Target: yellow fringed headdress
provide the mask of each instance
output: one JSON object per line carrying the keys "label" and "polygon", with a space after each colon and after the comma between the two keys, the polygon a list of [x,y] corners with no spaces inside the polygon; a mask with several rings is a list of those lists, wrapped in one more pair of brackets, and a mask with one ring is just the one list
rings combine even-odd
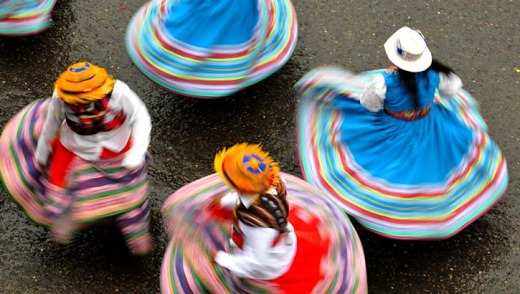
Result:
{"label": "yellow fringed headdress", "polygon": [[115,81],[111,76],[107,74],[106,70],[103,68],[87,62],[80,62],[72,65],[60,75],[55,84],[58,97],[65,102],[69,104],[87,104],[104,97],[112,91],[115,83]]}
{"label": "yellow fringed headdress", "polygon": [[224,149],[215,156],[214,165],[215,170],[224,182],[239,192],[244,193],[262,193],[266,191],[273,185],[279,183],[279,168],[277,163],[273,161],[269,154],[261,149],[260,145],[256,145],[245,143],[241,143],[233,146],[227,149]]}

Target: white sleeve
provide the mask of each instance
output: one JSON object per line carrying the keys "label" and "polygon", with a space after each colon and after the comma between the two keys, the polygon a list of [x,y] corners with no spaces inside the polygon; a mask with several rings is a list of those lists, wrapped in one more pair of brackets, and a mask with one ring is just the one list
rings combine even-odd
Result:
{"label": "white sleeve", "polygon": [[443,73],[439,73],[440,80],[438,89],[441,96],[452,96],[456,94],[462,87],[463,85],[461,80],[455,73],[451,73],[447,75]]}
{"label": "white sleeve", "polygon": [[230,209],[235,207],[237,203],[238,197],[238,193],[236,192],[230,192],[228,193],[220,199],[220,206],[224,208]]}
{"label": "white sleeve", "polygon": [[57,135],[58,131],[62,124],[65,118],[64,109],[64,105],[62,101],[54,93],[50,101],[48,106],[44,123],[41,135],[38,141],[35,154],[36,159],[38,163],[44,166],[46,165],[51,152],[50,147],[50,143],[53,138]]}
{"label": "white sleeve", "polygon": [[221,251],[216,253],[215,260],[218,264],[230,270],[239,277],[249,278],[264,279],[266,278],[266,266],[265,262],[269,260],[268,256],[268,250],[279,233],[275,229],[269,228],[254,228],[248,228],[247,233],[242,250],[236,254],[232,254]]}
{"label": "white sleeve", "polygon": [[372,83],[366,87],[360,99],[360,103],[368,110],[372,112],[378,112],[384,108],[384,101],[386,94],[386,88],[385,81],[383,75],[377,75],[374,79]]}
{"label": "white sleeve", "polygon": [[132,147],[126,154],[122,164],[128,168],[135,168],[142,164],[144,160],[150,143],[151,123],[151,119],[145,104],[127,85],[120,81],[116,81],[120,83],[121,90],[120,105],[130,124],[132,132],[131,136],[132,140]]}

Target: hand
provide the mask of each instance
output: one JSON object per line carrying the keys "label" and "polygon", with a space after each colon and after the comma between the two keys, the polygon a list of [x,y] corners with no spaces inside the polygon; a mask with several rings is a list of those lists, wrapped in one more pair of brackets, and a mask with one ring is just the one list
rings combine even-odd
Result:
{"label": "hand", "polygon": [[220,206],[221,198],[222,200],[222,195],[218,194],[217,194],[209,201],[208,206],[209,208],[213,208],[218,207]]}
{"label": "hand", "polygon": [[389,67],[388,70],[388,71],[392,72],[393,71],[397,71],[398,69],[398,67],[393,65]]}
{"label": "hand", "polygon": [[142,165],[143,161],[141,158],[137,158],[127,153],[123,159],[121,165],[127,169],[131,170],[135,170],[140,168]]}
{"label": "hand", "polygon": [[141,165],[130,164],[123,161],[121,165],[125,168],[129,170],[135,170],[139,168],[140,166]]}
{"label": "hand", "polygon": [[47,163],[48,165],[47,159],[42,159],[37,157],[36,160],[39,167],[43,170],[45,170],[47,167]]}
{"label": "hand", "polygon": [[215,195],[211,201],[210,199],[209,206],[210,208],[214,208],[218,206],[220,208],[227,210],[231,210],[235,208],[237,203],[238,195],[236,192],[222,192]]}
{"label": "hand", "polygon": [[38,152],[38,149],[35,155],[35,158],[40,167],[44,168],[47,166],[48,160],[50,156],[47,152],[42,151]]}
{"label": "hand", "polygon": [[215,258],[216,260],[216,256],[219,251],[215,248],[211,248],[210,250],[209,248],[209,253],[211,257],[211,260],[216,263]]}

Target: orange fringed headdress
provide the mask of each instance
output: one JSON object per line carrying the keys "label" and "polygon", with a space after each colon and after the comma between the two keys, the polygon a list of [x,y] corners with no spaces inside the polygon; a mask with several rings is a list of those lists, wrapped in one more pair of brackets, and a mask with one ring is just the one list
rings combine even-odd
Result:
{"label": "orange fringed headdress", "polygon": [[58,97],[66,103],[75,105],[82,104],[87,104],[93,101],[98,100],[104,97],[112,91],[115,83],[115,80],[109,75],[107,73],[105,69],[87,62],[80,62],[72,65],[60,75],[55,84]]}
{"label": "orange fringed headdress", "polygon": [[266,191],[273,185],[279,183],[279,168],[277,163],[273,161],[269,154],[261,149],[260,145],[256,145],[245,143],[241,143],[233,146],[227,149],[224,149],[215,156],[214,165],[215,170],[224,182],[239,192],[252,194],[255,193],[262,193]]}

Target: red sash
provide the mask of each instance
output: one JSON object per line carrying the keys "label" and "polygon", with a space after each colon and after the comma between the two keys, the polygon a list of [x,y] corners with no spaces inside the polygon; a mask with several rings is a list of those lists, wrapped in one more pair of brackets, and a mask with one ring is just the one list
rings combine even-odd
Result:
{"label": "red sash", "polygon": [[[65,183],[66,176],[68,175],[68,168],[76,156],[73,152],[69,150],[55,137],[51,142],[51,147],[53,152],[49,161],[48,172],[49,178],[49,182],[60,187],[64,187]],[[132,145],[132,141],[130,137],[125,147],[119,152],[114,152],[108,149],[103,148],[99,159],[110,159],[121,155],[128,151]]]}

